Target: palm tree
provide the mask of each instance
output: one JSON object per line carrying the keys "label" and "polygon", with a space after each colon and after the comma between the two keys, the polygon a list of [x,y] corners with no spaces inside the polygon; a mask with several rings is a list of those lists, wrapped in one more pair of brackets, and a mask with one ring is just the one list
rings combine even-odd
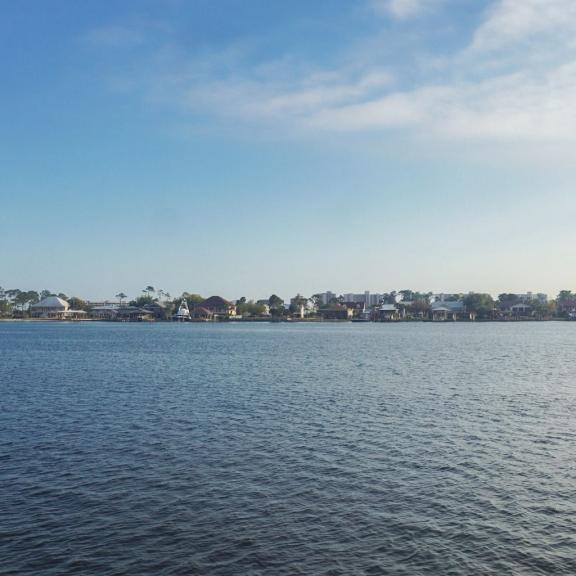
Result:
{"label": "palm tree", "polygon": [[122,305],[123,300],[127,298],[127,295],[122,292],[120,292],[120,293],[116,295],[116,299],[117,297],[119,300],[120,305]]}
{"label": "palm tree", "polygon": [[155,290],[153,286],[149,285],[141,292],[145,293],[149,298],[153,297],[151,296],[155,291]]}
{"label": "palm tree", "polygon": [[165,296],[165,292],[161,289],[158,289],[157,291],[158,299],[161,303],[162,302],[162,298]]}

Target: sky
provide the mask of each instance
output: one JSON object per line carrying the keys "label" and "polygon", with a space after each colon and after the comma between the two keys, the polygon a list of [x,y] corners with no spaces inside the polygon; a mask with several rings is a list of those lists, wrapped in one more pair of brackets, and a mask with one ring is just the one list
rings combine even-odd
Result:
{"label": "sky", "polygon": [[120,291],[135,297],[149,284],[175,295],[184,291],[230,298],[306,295],[329,290],[339,293],[407,289],[438,292],[544,292],[554,296],[560,289],[576,289],[576,229],[576,2],[570,0],[109,0],[27,0],[3,3],[0,24],[0,285],[5,288],[44,289],[92,299],[111,298]]}

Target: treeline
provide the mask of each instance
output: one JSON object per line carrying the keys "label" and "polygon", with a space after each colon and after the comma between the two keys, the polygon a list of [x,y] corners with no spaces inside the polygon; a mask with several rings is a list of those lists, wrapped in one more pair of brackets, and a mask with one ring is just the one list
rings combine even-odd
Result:
{"label": "treeline", "polygon": [[[527,294],[501,293],[495,300],[491,294],[471,292],[466,294],[453,294],[445,296],[443,301],[462,301],[467,311],[475,313],[479,319],[495,317],[499,312],[508,311],[516,305],[521,304],[529,306],[534,316],[542,318],[553,317],[566,317],[576,314],[576,293],[569,290],[562,290],[553,301],[539,297],[527,298]],[[284,300],[273,293],[269,298],[257,301],[242,297],[234,302],[237,314],[248,317],[269,314],[273,316],[283,316],[296,313],[303,306],[310,310],[319,310],[340,307],[346,304],[343,296],[334,297],[327,302],[323,301],[322,294],[315,294],[310,297],[296,296],[290,300],[290,305],[286,306]],[[32,305],[50,296],[57,296],[67,301],[72,309],[89,311],[94,304],[82,298],[48,290],[37,291],[33,290],[7,289],[0,288],[0,314],[5,316],[18,312],[23,313]],[[165,311],[166,316],[173,314],[184,298],[191,309],[205,301],[202,295],[191,292],[184,292],[174,299],[169,292],[149,286],[144,288],[136,298],[130,299],[123,291],[115,295],[115,302],[119,305],[141,307],[155,305],[161,306]],[[383,304],[393,304],[404,311],[408,316],[421,317],[429,313],[432,308],[433,294],[407,290],[384,294],[376,306]]]}
{"label": "treeline", "polygon": [[[69,296],[62,292],[56,292],[48,290],[37,291],[33,290],[5,289],[0,286],[0,315],[9,315],[15,312],[23,313],[31,306],[50,296],[55,296],[67,301],[72,309],[90,312],[95,303],[76,296]],[[116,293],[113,303],[123,306],[131,306],[141,308],[155,305],[160,306],[165,310],[163,316],[170,317],[178,308],[182,300],[185,299],[190,309],[202,303],[205,299],[201,294],[186,292],[175,298],[168,292],[150,285],[141,291],[140,295],[130,300],[124,292]],[[237,314],[245,316],[257,316],[268,313],[274,316],[281,316],[285,312],[283,299],[274,294],[267,299],[256,301],[242,297],[235,302]]]}
{"label": "treeline", "polygon": [[34,290],[29,290],[11,289],[5,290],[0,286],[0,313],[9,313],[15,310],[24,311],[31,305],[35,304],[48,297],[52,296],[56,296],[68,302],[72,308],[79,309],[86,309],[88,306],[86,302],[80,298],[74,296],[70,297],[63,293],[56,293],[49,290],[43,290],[39,292]]}

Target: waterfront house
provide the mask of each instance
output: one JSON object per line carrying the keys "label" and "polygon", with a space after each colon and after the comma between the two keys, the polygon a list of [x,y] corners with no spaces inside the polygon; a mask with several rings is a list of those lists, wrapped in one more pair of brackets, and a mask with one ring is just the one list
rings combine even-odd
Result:
{"label": "waterfront house", "polygon": [[513,318],[519,319],[533,317],[533,307],[525,303],[518,303],[510,307],[510,312]]}
{"label": "waterfront house", "polygon": [[148,321],[156,319],[152,311],[133,306],[128,306],[110,305],[108,306],[99,306],[92,308],[90,313],[92,318],[97,320],[120,321],[132,321]]}
{"label": "waterfront house", "polygon": [[236,306],[232,303],[219,296],[211,296],[194,307],[194,310],[192,314],[193,317],[197,317],[196,309],[203,309],[211,314],[213,319],[217,320],[226,319],[236,316]]}
{"label": "waterfront house", "polygon": [[70,308],[70,304],[65,300],[56,296],[50,296],[43,299],[37,303],[29,306],[30,315],[34,318],[55,319],[63,320],[66,319],[81,319],[86,318],[87,314],[85,310],[75,310]]}
{"label": "waterfront house", "polygon": [[201,306],[195,306],[191,313],[191,319],[198,321],[210,321],[215,319],[213,312]]}
{"label": "waterfront house", "polygon": [[388,321],[397,321],[402,318],[402,314],[399,308],[394,304],[383,304],[377,308],[375,315],[375,320],[385,322]]}
{"label": "waterfront house", "polygon": [[468,312],[464,303],[462,300],[448,301],[437,300],[431,304],[431,317],[433,321],[442,321],[475,320],[477,315],[473,312]]}
{"label": "waterfront house", "polygon": [[342,303],[342,305],[349,309],[352,313],[352,318],[365,318],[367,313],[366,304],[363,302],[347,301]]}
{"label": "waterfront house", "polygon": [[120,306],[112,304],[110,305],[94,306],[90,312],[91,317],[98,320],[115,320],[117,316]]}
{"label": "waterfront house", "polygon": [[69,303],[65,300],[56,296],[48,296],[37,303],[30,305],[30,314],[32,317],[39,318],[64,319],[70,308]]}
{"label": "waterfront house", "polygon": [[334,305],[327,308],[321,308],[318,312],[320,316],[323,320],[351,320],[354,315],[354,309],[343,305]]}
{"label": "waterfront house", "polygon": [[154,320],[154,315],[151,311],[141,308],[133,306],[125,306],[117,308],[117,313],[115,319],[119,321],[149,321]]}
{"label": "waterfront house", "polygon": [[165,307],[162,303],[158,302],[151,302],[153,303],[146,304],[141,308],[149,312],[153,315],[155,319],[160,320],[166,320],[168,319],[167,315],[167,311]]}

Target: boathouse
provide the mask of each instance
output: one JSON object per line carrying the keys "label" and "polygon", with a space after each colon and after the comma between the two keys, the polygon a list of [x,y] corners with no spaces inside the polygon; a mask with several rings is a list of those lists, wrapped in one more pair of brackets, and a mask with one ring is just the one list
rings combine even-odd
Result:
{"label": "boathouse", "polygon": [[394,304],[383,304],[377,309],[376,320],[383,322],[397,321],[401,319],[401,313],[399,308]]}

